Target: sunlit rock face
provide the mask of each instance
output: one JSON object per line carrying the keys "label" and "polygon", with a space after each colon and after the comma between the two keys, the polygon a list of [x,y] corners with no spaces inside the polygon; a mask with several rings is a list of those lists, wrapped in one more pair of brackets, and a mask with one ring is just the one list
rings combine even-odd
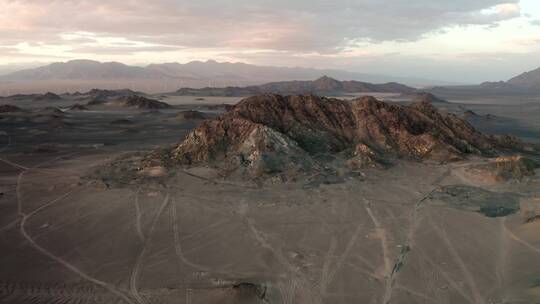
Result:
{"label": "sunlit rock face", "polygon": [[306,170],[322,167],[328,162],[342,161],[345,166],[353,167],[374,166],[389,158],[406,158],[420,160],[450,161],[462,158],[468,154],[495,155],[499,146],[498,141],[475,130],[469,123],[455,115],[440,112],[428,102],[421,102],[408,106],[386,103],[371,97],[365,97],[351,101],[346,101],[309,95],[293,96],[284,96],[272,94],[264,94],[242,100],[230,111],[214,119],[205,121],[188,135],[171,153],[173,161],[180,164],[219,163],[233,169],[241,168],[256,176],[293,170]]}

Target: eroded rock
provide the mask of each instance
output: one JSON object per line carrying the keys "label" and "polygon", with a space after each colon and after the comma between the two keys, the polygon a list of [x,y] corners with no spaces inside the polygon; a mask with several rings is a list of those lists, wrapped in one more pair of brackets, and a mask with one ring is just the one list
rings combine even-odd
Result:
{"label": "eroded rock", "polygon": [[519,146],[519,141],[511,142],[482,134],[464,120],[453,114],[439,112],[431,103],[424,101],[408,106],[403,106],[382,102],[372,97],[364,97],[351,102],[309,95],[297,96],[284,96],[272,94],[264,94],[245,99],[228,112],[215,119],[205,121],[172,150],[171,156],[174,163],[185,165],[220,162],[220,166],[247,170],[251,176],[292,171],[306,171],[321,165],[321,160],[334,159],[336,155],[353,167],[373,166],[383,163],[386,158],[396,157],[444,162],[464,158],[467,154],[496,155],[499,147]]}

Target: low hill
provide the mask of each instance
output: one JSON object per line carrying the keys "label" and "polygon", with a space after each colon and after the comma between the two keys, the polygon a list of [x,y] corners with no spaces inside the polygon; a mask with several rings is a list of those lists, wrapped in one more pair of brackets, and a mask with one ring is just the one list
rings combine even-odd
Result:
{"label": "low hill", "polygon": [[136,95],[132,95],[109,99],[96,99],[88,102],[86,106],[90,108],[93,107],[113,107],[132,108],[150,110],[154,110],[171,108],[170,104],[156,100]]}
{"label": "low hill", "polygon": [[287,95],[307,94],[326,95],[333,95],[337,96],[347,94],[374,92],[385,93],[414,93],[416,89],[397,83],[374,84],[365,82],[355,81],[340,81],[326,76],[313,81],[286,81],[269,83],[257,86],[239,87],[209,88],[196,89],[190,88],[183,88],[178,90],[174,95],[187,96],[248,96],[258,94],[269,93]]}

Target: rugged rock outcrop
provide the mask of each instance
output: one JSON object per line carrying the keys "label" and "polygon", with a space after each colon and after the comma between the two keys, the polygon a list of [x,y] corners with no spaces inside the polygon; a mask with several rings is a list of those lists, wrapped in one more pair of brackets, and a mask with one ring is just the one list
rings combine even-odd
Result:
{"label": "rugged rock outcrop", "polygon": [[241,169],[253,176],[291,171],[303,171],[341,161],[350,167],[359,167],[379,164],[385,160],[400,157],[422,160],[449,161],[459,159],[468,154],[495,155],[504,142],[476,131],[469,123],[455,115],[441,113],[428,102],[416,103],[410,106],[403,106],[382,102],[372,97],[364,97],[350,102],[336,99],[322,98],[313,95],[295,96],[284,96],[272,94],[265,94],[244,99],[228,112],[215,119],[205,121],[172,150],[170,157],[173,162],[181,164],[193,164],[219,162],[221,167],[232,170]]}
{"label": "rugged rock outcrop", "polygon": [[126,107],[131,108],[151,110],[155,110],[171,108],[171,106],[167,103],[137,95],[130,95],[112,99],[96,99],[91,101],[87,103],[87,106],[92,107],[98,106],[119,107]]}

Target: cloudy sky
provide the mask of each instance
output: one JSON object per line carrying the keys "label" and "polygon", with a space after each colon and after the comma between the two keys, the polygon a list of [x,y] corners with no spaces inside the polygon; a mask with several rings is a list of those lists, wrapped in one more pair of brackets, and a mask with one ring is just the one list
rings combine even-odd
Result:
{"label": "cloudy sky", "polygon": [[215,59],[219,61],[243,62],[263,65],[296,66],[344,69],[353,71],[464,82],[478,82],[488,80],[503,80],[522,72],[540,67],[540,0],[243,0],[0,0],[0,67],[5,69],[80,58],[138,64]]}

